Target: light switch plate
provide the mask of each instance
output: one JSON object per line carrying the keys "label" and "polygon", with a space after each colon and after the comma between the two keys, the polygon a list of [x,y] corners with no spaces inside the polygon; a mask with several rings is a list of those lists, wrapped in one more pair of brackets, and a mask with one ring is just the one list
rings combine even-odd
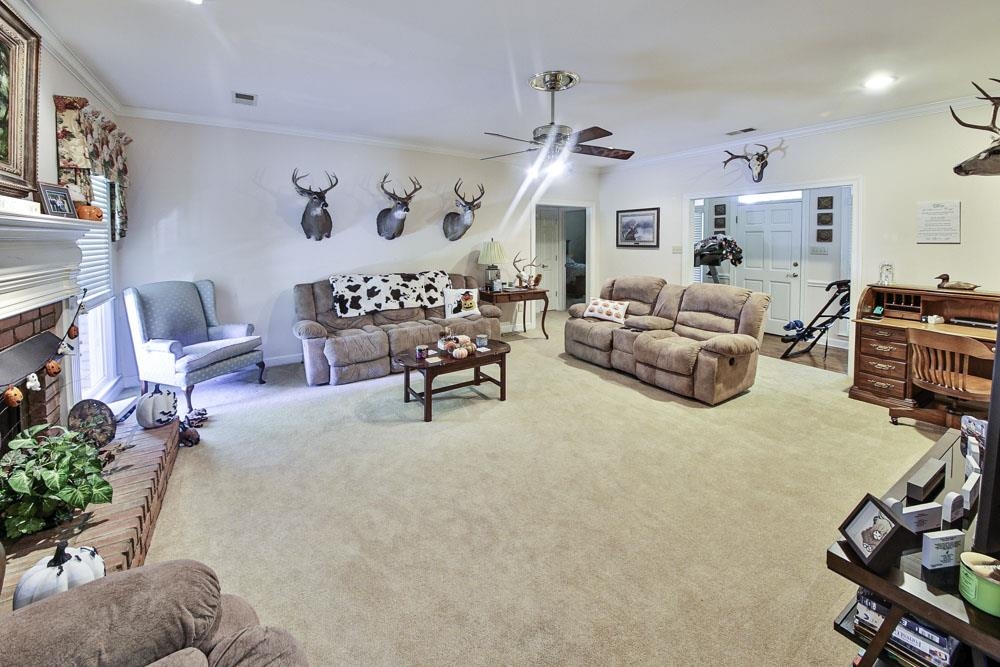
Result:
{"label": "light switch plate", "polygon": [[829,248],[825,246],[810,246],[809,251],[809,255],[829,255]]}
{"label": "light switch plate", "polygon": [[682,246],[678,245],[673,245],[671,249],[672,254],[678,255],[683,253],[683,251]]}

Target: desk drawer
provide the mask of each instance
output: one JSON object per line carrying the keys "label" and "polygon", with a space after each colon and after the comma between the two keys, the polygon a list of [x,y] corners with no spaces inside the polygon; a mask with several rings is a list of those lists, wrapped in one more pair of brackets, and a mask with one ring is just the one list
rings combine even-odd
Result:
{"label": "desk drawer", "polygon": [[861,389],[877,394],[902,399],[905,395],[905,380],[874,376],[863,372],[856,373],[856,386]]}
{"label": "desk drawer", "polygon": [[905,361],[907,357],[907,346],[906,342],[900,342],[885,340],[866,338],[863,337],[860,342],[860,351],[862,355],[868,355]]}
{"label": "desk drawer", "polygon": [[896,341],[905,343],[907,339],[906,330],[901,328],[897,328],[866,324],[860,325],[860,336],[864,338],[871,338],[877,340],[885,340]]}
{"label": "desk drawer", "polygon": [[860,366],[857,371],[887,378],[893,378],[901,380],[905,380],[906,376],[906,363],[900,360],[890,359],[871,356],[862,354],[860,358]]}
{"label": "desk drawer", "polygon": [[502,297],[504,301],[509,302],[518,302],[522,301],[529,300],[530,296],[529,294],[525,293],[509,292],[511,293],[504,293]]}

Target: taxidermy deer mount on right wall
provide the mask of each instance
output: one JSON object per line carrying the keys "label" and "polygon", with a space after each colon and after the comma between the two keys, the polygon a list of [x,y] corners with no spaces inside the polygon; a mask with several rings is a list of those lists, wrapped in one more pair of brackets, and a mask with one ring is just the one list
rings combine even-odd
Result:
{"label": "taxidermy deer mount on right wall", "polygon": [[[996,135],[992,143],[985,149],[954,167],[954,172],[959,176],[972,175],[1000,175],[1000,129],[997,125],[998,110],[1000,110],[1000,98],[989,95],[984,89],[974,82],[971,83],[983,96],[976,99],[992,102],[993,106],[992,118],[988,125],[978,125],[969,123],[960,119],[952,107],[949,107],[952,115],[956,122],[964,127],[987,131]],[[1000,79],[990,78],[992,82],[1000,83]]]}

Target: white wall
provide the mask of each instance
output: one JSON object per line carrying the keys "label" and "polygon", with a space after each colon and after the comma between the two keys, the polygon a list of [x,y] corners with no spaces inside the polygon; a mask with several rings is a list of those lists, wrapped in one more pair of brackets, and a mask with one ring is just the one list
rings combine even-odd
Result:
{"label": "white wall", "polygon": [[[991,138],[987,133],[958,127],[947,112],[788,140],[785,154],[772,154],[762,184],[751,184],[746,168],[732,163],[724,173],[721,153],[620,168],[602,174],[597,227],[601,234],[600,278],[639,273],[665,276],[669,281],[686,282],[691,272],[680,256],[671,253],[671,245],[680,245],[685,224],[684,194],[715,195],[784,190],[813,185],[861,181],[853,205],[861,214],[862,233],[855,246],[861,257],[861,276],[864,283],[876,281],[880,261],[895,262],[897,282],[930,285],[941,271],[1000,292],[1000,277],[995,266],[996,248],[1000,246],[1000,178],[953,175],[951,167],[986,147]],[[962,200],[962,243],[958,245],[916,245],[915,222],[917,201],[953,199]],[[654,206],[661,207],[661,237],[659,250],[635,250],[614,248],[615,210]],[[984,114],[985,110],[965,110],[963,117]],[[711,223],[706,214],[706,235]]]}
{"label": "white wall", "polygon": [[[119,121],[134,140],[127,153],[132,186],[129,191],[130,234],[120,242],[120,286],[163,280],[211,278],[216,282],[221,319],[254,322],[264,340],[265,357],[273,362],[291,361],[301,356],[301,343],[290,333],[293,322],[292,285],[324,278],[339,271],[410,271],[438,268],[482,277],[484,269],[476,263],[481,244],[493,237],[502,242],[510,258],[518,251],[530,255],[530,230],[525,201],[511,213],[508,208],[522,182],[524,171],[509,164],[276,134],[160,121],[126,118]],[[339,175],[340,183],[328,196],[334,227],[332,238],[318,242],[306,239],[299,224],[306,200],[296,193],[289,178],[294,168],[312,175],[305,181],[320,186],[325,185],[324,168]],[[402,237],[389,241],[377,236],[375,216],[389,202],[378,190],[378,180],[388,170],[398,193],[412,175],[424,185],[413,201]],[[454,210],[453,184],[461,176],[468,194],[481,182],[487,192],[472,228],[457,242],[448,242],[440,224],[445,213]],[[597,174],[579,170],[563,177],[545,193],[545,198],[596,203]],[[509,264],[502,267],[508,280],[513,269]]]}

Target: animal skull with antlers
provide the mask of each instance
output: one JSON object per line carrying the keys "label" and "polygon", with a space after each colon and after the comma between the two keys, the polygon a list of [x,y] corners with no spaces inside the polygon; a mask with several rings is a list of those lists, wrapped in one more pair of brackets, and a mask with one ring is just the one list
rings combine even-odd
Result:
{"label": "animal skull with antlers", "polygon": [[394,202],[392,206],[381,210],[377,216],[377,229],[380,236],[388,240],[394,239],[402,234],[411,199],[422,187],[419,181],[413,177],[409,179],[414,188],[409,193],[405,190],[402,196],[396,194],[394,190],[387,190],[386,185],[389,181],[389,174],[385,173],[379,185],[383,193]]}
{"label": "animal skull with antlers", "polygon": [[[993,106],[992,117],[989,125],[978,125],[969,123],[960,119],[952,107],[949,107],[952,115],[956,122],[964,127],[987,131],[997,135],[988,147],[954,167],[954,173],[961,176],[970,175],[1000,175],[1000,129],[997,125],[998,110],[1000,112],[1000,97],[991,96],[980,86],[972,81],[972,85],[983,95],[979,99],[991,102]],[[990,78],[992,82],[1000,83],[1000,79]]]}
{"label": "animal skull with antlers", "polygon": [[303,187],[299,184],[299,180],[308,176],[308,174],[298,175],[298,171],[294,168],[292,176],[292,181],[298,194],[310,198],[302,214],[301,225],[307,239],[311,238],[317,241],[330,237],[332,232],[332,220],[327,208],[326,194],[338,184],[339,180],[336,176],[325,172],[328,178],[329,185],[326,189],[318,190]]}
{"label": "animal skull with antlers", "polygon": [[475,211],[481,207],[481,200],[485,194],[485,190],[482,184],[478,185],[479,195],[471,200],[467,200],[461,191],[462,179],[458,179],[454,187],[454,191],[457,197],[456,204],[462,212],[448,212],[443,221],[443,231],[448,240],[455,241],[461,238],[468,230],[474,222]]}
{"label": "animal skull with antlers", "polygon": [[[538,268],[537,257],[533,258],[526,264],[523,263],[527,260],[519,258],[520,253],[518,251],[512,261],[512,263],[516,271],[516,276],[520,287],[521,286],[530,286],[530,275],[527,270],[530,268]],[[521,266],[517,265],[519,261],[523,264]]]}
{"label": "animal skull with antlers", "polygon": [[755,144],[761,147],[763,150],[751,153],[745,149],[743,155],[737,155],[727,150],[723,151],[730,156],[723,161],[724,169],[733,159],[741,159],[746,161],[751,173],[751,178],[754,183],[762,182],[764,170],[768,163],[768,159],[770,150],[766,145],[760,144]]}

